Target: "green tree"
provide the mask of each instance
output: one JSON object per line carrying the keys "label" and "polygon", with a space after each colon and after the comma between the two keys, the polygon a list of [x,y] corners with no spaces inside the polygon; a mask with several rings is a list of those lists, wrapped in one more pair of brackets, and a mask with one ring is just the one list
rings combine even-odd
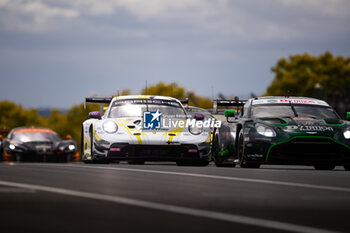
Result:
{"label": "green tree", "polygon": [[349,104],[350,100],[350,58],[345,58],[341,56],[333,56],[329,51],[317,57],[306,54],[290,56],[288,59],[284,58],[280,59],[275,66],[270,69],[275,73],[275,77],[271,84],[267,89],[266,95],[285,95],[304,96],[320,98],[325,100],[334,107],[343,115],[346,110],[345,106]]}
{"label": "green tree", "polygon": [[9,130],[16,127],[25,126],[39,126],[46,127],[47,123],[46,118],[39,116],[39,115],[36,109],[30,109],[26,110],[21,107],[23,106],[21,106],[9,101],[3,101],[1,102],[0,103],[0,128],[4,129],[4,128]]}

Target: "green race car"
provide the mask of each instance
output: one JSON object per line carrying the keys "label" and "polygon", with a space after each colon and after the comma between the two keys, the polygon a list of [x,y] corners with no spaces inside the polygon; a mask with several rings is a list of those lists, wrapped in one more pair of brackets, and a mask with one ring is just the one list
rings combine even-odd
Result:
{"label": "green race car", "polygon": [[225,110],[225,116],[227,121],[223,123],[221,127],[215,130],[212,148],[212,156],[217,166],[229,165],[234,166],[237,164],[244,168],[259,168],[261,164],[280,164],[303,165],[310,165],[319,170],[332,170],[336,166],[344,166],[345,170],[350,170],[350,122],[341,119],[337,113],[324,101],[312,98],[298,97],[261,97],[250,99],[246,101],[215,101],[214,108],[221,105],[228,106],[240,106],[242,107],[238,114],[233,110]]}

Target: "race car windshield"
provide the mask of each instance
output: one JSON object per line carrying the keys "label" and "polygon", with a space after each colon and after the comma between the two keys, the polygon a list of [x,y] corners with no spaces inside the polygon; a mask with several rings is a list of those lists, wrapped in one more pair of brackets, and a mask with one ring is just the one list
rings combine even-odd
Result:
{"label": "race car windshield", "polygon": [[160,105],[148,104],[148,106],[145,104],[127,104],[125,105],[113,106],[111,109],[108,117],[111,118],[135,117],[142,118],[143,114],[143,112],[147,110],[148,111],[156,112],[157,110],[164,116],[168,115],[175,116],[185,116],[186,114],[182,108],[180,107],[174,106]]}
{"label": "race car windshield", "polygon": [[15,141],[26,142],[38,141],[43,142],[52,141],[56,141],[60,140],[60,138],[57,134],[53,133],[26,133],[22,132],[20,133],[14,133],[12,139],[13,140]]}
{"label": "race car windshield", "polygon": [[[252,118],[260,118],[281,117],[296,117],[295,113],[290,105],[258,105],[253,107],[251,112]],[[306,117],[322,119],[339,119],[339,116],[335,113],[333,109],[329,107],[318,106],[314,105],[302,105],[292,104],[299,117]]]}

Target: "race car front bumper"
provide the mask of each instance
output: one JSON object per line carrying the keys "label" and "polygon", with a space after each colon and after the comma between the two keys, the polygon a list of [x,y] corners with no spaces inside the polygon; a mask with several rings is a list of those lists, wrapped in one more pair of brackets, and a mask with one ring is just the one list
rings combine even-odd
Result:
{"label": "race car front bumper", "polygon": [[205,160],[209,161],[210,149],[210,143],[204,143],[199,145],[191,144],[165,145],[136,144],[120,143],[113,143],[109,148],[103,147],[95,147],[98,153],[94,155],[99,159],[106,159],[110,161],[133,160],[156,161],[186,161]]}
{"label": "race car front bumper", "polygon": [[296,164],[305,165],[325,164],[342,165],[350,165],[350,147],[331,138],[325,137],[294,137],[289,140],[280,142],[271,142],[267,140],[254,140],[245,142],[245,156],[247,161],[251,162],[273,164]]}
{"label": "race car front bumper", "polygon": [[5,151],[4,154],[4,160],[7,161],[12,161],[33,162],[66,162],[70,161],[73,156],[76,153],[69,152],[53,151],[45,152],[29,151],[13,152]]}

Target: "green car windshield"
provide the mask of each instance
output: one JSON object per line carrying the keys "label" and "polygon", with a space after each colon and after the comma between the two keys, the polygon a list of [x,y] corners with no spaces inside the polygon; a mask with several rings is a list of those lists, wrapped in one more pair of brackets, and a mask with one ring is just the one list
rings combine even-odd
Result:
{"label": "green car windshield", "polygon": [[[252,107],[251,116],[253,118],[258,118],[285,117],[296,117],[296,116],[292,109],[291,105],[273,105],[257,105]],[[328,107],[313,105],[304,105],[292,104],[296,112],[298,117],[307,117],[321,119],[339,119],[339,117],[332,108]]]}

